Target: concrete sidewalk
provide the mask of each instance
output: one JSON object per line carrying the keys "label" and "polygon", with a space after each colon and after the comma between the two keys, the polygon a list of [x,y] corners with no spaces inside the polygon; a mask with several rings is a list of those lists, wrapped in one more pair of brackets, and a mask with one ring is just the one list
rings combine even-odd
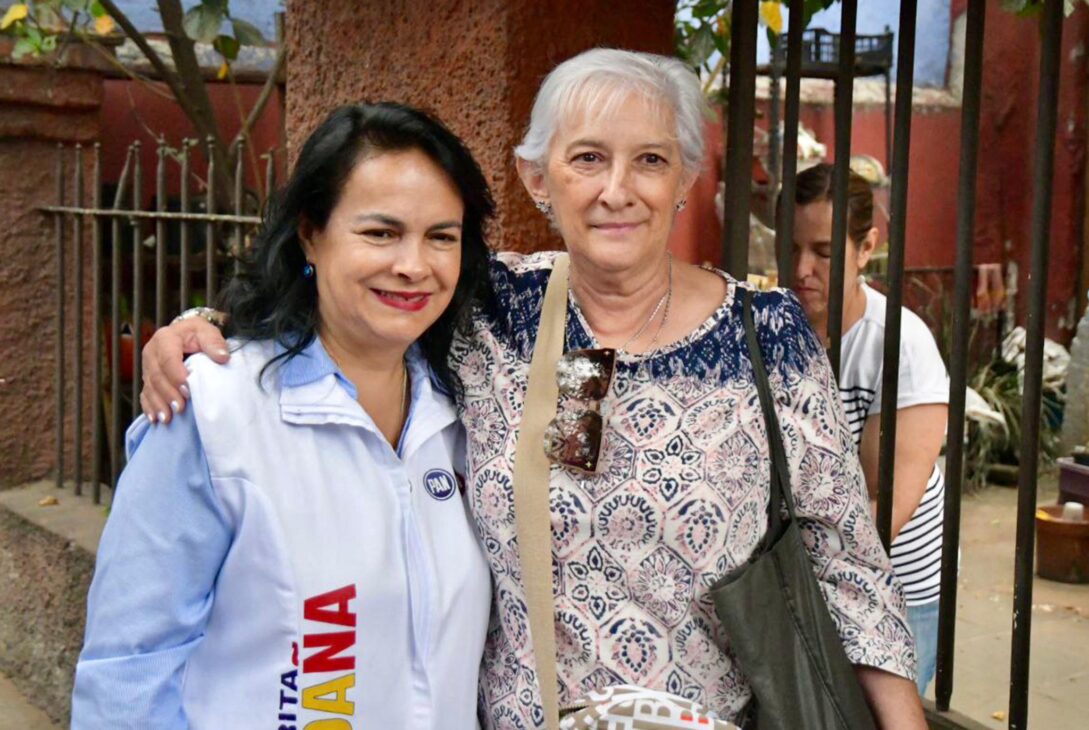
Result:
{"label": "concrete sidewalk", "polygon": [[55,724],[39,709],[30,704],[19,692],[6,676],[0,674],[0,730],[61,730],[61,726]]}
{"label": "concrete sidewalk", "polygon": [[[1006,728],[1009,691],[1017,490],[991,486],[977,494],[965,497],[962,504],[961,554],[952,709],[993,728]],[[1029,712],[1029,727],[1042,730],[1060,730],[1089,727],[1089,585],[1071,585],[1035,578],[1033,590]],[[1041,475],[1037,504],[1053,503],[1056,499],[1055,475]],[[933,684],[928,695],[933,699]]]}

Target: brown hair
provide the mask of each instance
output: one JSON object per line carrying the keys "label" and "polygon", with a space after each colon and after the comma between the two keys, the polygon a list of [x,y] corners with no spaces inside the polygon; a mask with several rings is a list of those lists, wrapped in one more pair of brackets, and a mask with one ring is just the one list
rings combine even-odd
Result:
{"label": "brown hair", "polygon": [[[873,195],[870,183],[852,170],[849,174],[847,208],[847,225],[849,237],[857,246],[863,241],[873,226]],[[822,201],[833,201],[833,191],[834,168],[832,164],[820,163],[798,174],[796,180],[795,204],[799,206]]]}

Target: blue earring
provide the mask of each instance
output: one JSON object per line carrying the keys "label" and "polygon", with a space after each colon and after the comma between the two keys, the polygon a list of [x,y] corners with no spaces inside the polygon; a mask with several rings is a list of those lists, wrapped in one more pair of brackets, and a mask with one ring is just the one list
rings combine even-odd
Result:
{"label": "blue earring", "polygon": [[315,269],[312,263],[307,262],[303,269],[302,274],[305,279],[311,279],[314,277]]}

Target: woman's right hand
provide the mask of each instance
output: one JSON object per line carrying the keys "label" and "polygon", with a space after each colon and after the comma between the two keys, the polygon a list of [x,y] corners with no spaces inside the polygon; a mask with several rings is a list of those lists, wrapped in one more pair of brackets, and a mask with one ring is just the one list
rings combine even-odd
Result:
{"label": "woman's right hand", "polygon": [[217,363],[224,364],[230,359],[227,344],[219,329],[201,317],[192,317],[158,329],[142,350],[143,386],[140,396],[141,409],[151,423],[169,423],[174,413],[184,410],[189,393],[186,383],[188,372],[184,364],[184,356],[201,351]]}

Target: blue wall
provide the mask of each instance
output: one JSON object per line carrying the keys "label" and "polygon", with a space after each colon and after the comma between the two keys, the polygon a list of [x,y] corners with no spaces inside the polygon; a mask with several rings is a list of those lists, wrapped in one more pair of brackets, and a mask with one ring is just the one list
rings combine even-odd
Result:
{"label": "blue wall", "polygon": [[[275,13],[283,10],[284,0],[230,0],[230,9],[234,17],[249,22],[257,27],[270,41],[275,39]],[[138,29],[145,32],[163,32],[162,24],[156,3],[151,0],[114,0],[119,9],[124,12]],[[198,3],[193,0],[184,0],[183,7],[187,10]]]}
{"label": "blue wall", "polygon": [[[944,87],[950,47],[950,0],[918,0],[914,81],[916,86]],[[899,37],[899,0],[863,0],[858,3],[857,32],[861,34],[877,34],[885,32],[886,25]],[[841,7],[838,3],[812,17],[809,28],[819,27],[834,32],[839,32]],[[769,58],[769,47],[764,29],[761,28],[758,53],[758,63],[767,63]]]}

